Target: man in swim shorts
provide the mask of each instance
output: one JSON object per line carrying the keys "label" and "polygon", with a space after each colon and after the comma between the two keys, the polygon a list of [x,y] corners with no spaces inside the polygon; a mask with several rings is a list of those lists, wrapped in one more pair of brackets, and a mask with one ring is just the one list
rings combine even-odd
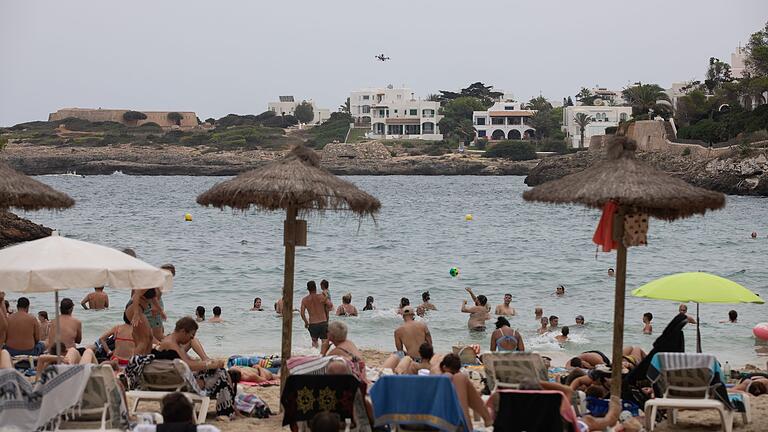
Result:
{"label": "man in swim shorts", "polygon": [[426,324],[422,321],[415,321],[415,312],[413,306],[405,306],[402,310],[403,324],[395,330],[394,336],[396,351],[381,365],[385,368],[395,369],[403,358],[407,355],[417,363],[421,361],[419,353],[419,349],[422,344],[426,342],[432,345],[432,340],[430,332]]}
{"label": "man in swim shorts", "polygon": [[504,295],[503,304],[497,305],[495,309],[495,314],[505,316],[513,316],[516,314],[515,309],[511,306],[512,294],[508,293]]}
{"label": "man in swim shorts", "polygon": [[327,339],[328,320],[328,312],[333,309],[333,305],[329,297],[323,294],[318,294],[315,281],[308,281],[307,288],[309,294],[302,299],[300,309],[300,315],[305,324],[305,326],[308,330],[312,339],[312,346],[316,348],[319,346],[319,340],[323,340]]}
{"label": "man in swim shorts", "polygon": [[466,299],[463,303],[461,312],[470,314],[468,321],[468,329],[476,331],[485,331],[486,329],[485,323],[490,317],[490,309],[487,305],[487,299],[484,295],[476,296],[475,295],[470,287],[464,288],[470,295],[475,305],[468,307]]}

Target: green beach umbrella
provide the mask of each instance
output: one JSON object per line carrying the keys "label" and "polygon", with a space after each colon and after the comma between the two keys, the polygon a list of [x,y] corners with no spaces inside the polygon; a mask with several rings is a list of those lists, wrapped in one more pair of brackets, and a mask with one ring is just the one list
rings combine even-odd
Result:
{"label": "green beach umbrella", "polygon": [[697,352],[701,352],[701,345],[699,325],[699,303],[724,303],[728,304],[741,303],[754,303],[763,304],[764,300],[750,290],[735,282],[706,272],[687,272],[666,276],[648,283],[632,291],[632,295],[636,297],[667,300],[686,303],[695,302],[697,306]]}

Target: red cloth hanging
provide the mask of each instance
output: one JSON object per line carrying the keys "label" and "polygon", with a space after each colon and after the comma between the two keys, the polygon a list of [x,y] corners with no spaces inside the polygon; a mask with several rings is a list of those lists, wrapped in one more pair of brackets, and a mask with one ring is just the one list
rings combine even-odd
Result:
{"label": "red cloth hanging", "polygon": [[614,216],[618,209],[618,204],[612,201],[608,201],[603,208],[603,213],[593,237],[593,242],[599,246],[602,246],[603,252],[609,252],[617,248],[617,243],[613,238],[613,228]]}

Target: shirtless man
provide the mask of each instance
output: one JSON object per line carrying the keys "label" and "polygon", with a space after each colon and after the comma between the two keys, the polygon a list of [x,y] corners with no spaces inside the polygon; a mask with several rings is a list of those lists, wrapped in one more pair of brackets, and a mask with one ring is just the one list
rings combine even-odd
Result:
{"label": "shirtless man", "polygon": [[430,303],[431,298],[430,294],[427,290],[426,292],[422,293],[422,298],[423,302],[421,306],[424,310],[425,311],[434,310],[438,310],[437,309],[434,304]]}
{"label": "shirtless man", "polygon": [[87,310],[89,309],[98,310],[109,308],[109,299],[108,295],[104,291],[104,287],[96,287],[93,292],[88,294],[81,302],[82,307]]}
{"label": "shirtless man", "polygon": [[0,291],[0,347],[5,343],[7,330],[7,318],[9,314],[8,307],[6,304],[8,300],[5,300],[5,293],[2,291]]}
{"label": "shirtless man", "polygon": [[412,358],[417,363],[421,361],[419,351],[419,347],[425,342],[432,344],[432,338],[429,330],[426,324],[420,321],[415,321],[415,315],[414,308],[410,306],[402,308],[403,324],[395,330],[394,336],[396,352],[389,357],[383,364],[383,368],[389,368],[395,370],[406,355]]}
{"label": "shirtless man", "polygon": [[283,307],[283,299],[281,296],[274,304],[274,309],[277,314],[278,315],[282,315]]}
{"label": "shirtless man", "polygon": [[134,290],[132,299],[126,306],[125,312],[133,327],[133,339],[135,344],[134,353],[138,355],[145,355],[150,353],[152,349],[153,336],[151,327],[145,312],[151,310],[150,303],[155,297],[156,293],[155,289],[149,289],[147,290]]}
{"label": "shirtless man", "polygon": [[465,288],[472,298],[475,304],[474,306],[468,307],[467,306],[468,301],[464,300],[462,305],[461,312],[470,314],[468,321],[468,327],[470,330],[481,331],[485,331],[486,328],[485,323],[490,317],[490,309],[487,305],[487,298],[483,295],[477,296],[472,292],[471,288]]}
{"label": "shirtless man", "polygon": [[[302,299],[300,309],[300,315],[305,324],[305,328],[307,328],[312,339],[312,346],[316,349],[319,345],[318,340],[323,340],[327,339],[328,320],[328,312],[333,309],[333,305],[329,297],[324,294],[318,294],[315,281],[308,281],[307,288],[309,294]],[[304,314],[308,312],[308,317]]]}
{"label": "shirtless man", "polygon": [[503,304],[497,305],[495,309],[495,314],[505,316],[512,316],[516,315],[515,309],[510,306],[512,298],[512,294],[508,293],[504,295]]}
{"label": "shirtless man", "polygon": [[[60,341],[67,349],[76,347],[82,340],[82,322],[72,316],[74,308],[74,302],[68,298],[63,298],[60,303]],[[57,324],[54,319],[50,328],[47,346],[51,347],[55,346],[57,330]]]}
{"label": "shirtless man", "polygon": [[336,313],[337,316],[358,316],[358,311],[355,306],[351,304],[352,298],[351,293],[346,293],[342,298],[342,304],[337,308]]}
{"label": "shirtless man", "polygon": [[680,304],[679,309],[679,314],[683,314],[687,317],[688,323],[694,324],[696,323],[696,319],[691,316],[687,314],[688,309],[686,304]]}
{"label": "shirtless man", "polygon": [[224,321],[221,317],[222,309],[218,306],[214,306],[213,310],[212,308],[213,313],[213,317],[208,320],[208,322],[213,323],[223,323]]}
{"label": "shirtless man", "polygon": [[28,313],[30,303],[28,299],[24,297],[20,297],[17,301],[17,311],[7,317],[4,321],[6,338],[3,342],[5,343],[4,349],[8,351],[11,356],[22,355],[39,355],[43,353],[45,348],[44,344],[40,340],[40,331],[39,324],[36,318]]}
{"label": "shirtless man", "polygon": [[461,361],[457,355],[450,353],[445,356],[440,364],[441,371],[446,375],[450,377],[457,394],[460,403],[463,409],[465,420],[467,425],[472,425],[472,418],[470,415],[470,407],[474,413],[482,418],[486,427],[492,425],[492,420],[489,412],[479,393],[467,376],[466,374],[460,373]]}

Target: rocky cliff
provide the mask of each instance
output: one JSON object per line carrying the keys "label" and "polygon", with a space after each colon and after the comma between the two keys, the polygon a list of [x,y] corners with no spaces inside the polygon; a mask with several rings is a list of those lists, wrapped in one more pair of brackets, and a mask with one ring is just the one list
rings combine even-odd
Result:
{"label": "rocky cliff", "polygon": [[34,240],[45,237],[50,236],[52,231],[51,229],[34,223],[26,219],[21,218],[14,214],[6,211],[0,211],[0,248],[26,241]]}
{"label": "rocky cliff", "polygon": [[[728,194],[768,196],[768,150],[752,150],[748,155],[741,155],[737,150],[712,158],[676,155],[663,152],[639,152],[636,157],[669,174],[680,178],[694,185]],[[601,153],[590,151],[544,159],[530,172],[524,182],[530,186],[534,186],[584,169],[602,158]]]}

